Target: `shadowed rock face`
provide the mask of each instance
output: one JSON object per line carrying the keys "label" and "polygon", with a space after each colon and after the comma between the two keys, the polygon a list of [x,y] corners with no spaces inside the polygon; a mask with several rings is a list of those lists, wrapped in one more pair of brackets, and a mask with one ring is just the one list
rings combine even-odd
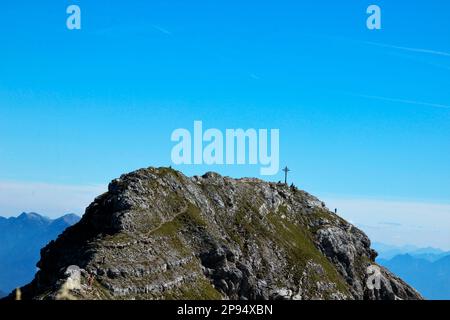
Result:
{"label": "shadowed rock face", "polygon": [[422,299],[417,292],[385,269],[380,268],[380,289],[369,289],[366,284],[368,265],[374,265],[376,254],[370,247],[370,241],[364,233],[331,212],[316,198],[302,191],[280,184],[264,182],[256,179],[232,179],[212,173],[190,178],[169,168],[147,168],[124,175],[110,183],[108,192],[98,197],[87,209],[81,221],[68,229],[55,241],[42,249],[38,272],[33,282],[22,289],[22,297],[26,299],[53,299],[65,287],[67,267],[75,265],[81,268],[80,287],[69,292],[73,297],[87,299],[328,299]]}

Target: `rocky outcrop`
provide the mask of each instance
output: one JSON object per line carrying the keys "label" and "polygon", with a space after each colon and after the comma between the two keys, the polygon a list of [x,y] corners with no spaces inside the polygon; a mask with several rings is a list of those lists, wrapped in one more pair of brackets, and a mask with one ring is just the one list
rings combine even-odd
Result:
{"label": "rocky outcrop", "polygon": [[[376,253],[370,247],[370,241],[364,233],[328,210],[322,202],[307,193],[285,185],[266,182],[256,179],[232,179],[212,173],[190,178],[169,168],[147,168],[124,175],[110,183],[108,192],[98,197],[87,209],[81,221],[64,232],[58,239],[42,249],[39,270],[33,282],[22,289],[22,299],[56,299],[62,288],[69,289],[70,296],[80,299],[343,299],[422,299],[417,292],[392,274],[374,263]],[[73,271],[78,270],[77,286],[73,286]],[[378,274],[369,273],[367,267],[377,268]]]}

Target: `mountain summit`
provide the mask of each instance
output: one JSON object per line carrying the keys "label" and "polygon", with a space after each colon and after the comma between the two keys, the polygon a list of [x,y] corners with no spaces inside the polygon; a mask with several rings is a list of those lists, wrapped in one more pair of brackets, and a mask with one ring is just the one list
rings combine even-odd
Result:
{"label": "mountain summit", "polygon": [[[22,289],[22,297],[26,299],[55,299],[70,280],[71,296],[83,299],[421,299],[420,295],[403,281],[380,266],[380,289],[369,289],[366,283],[368,266],[375,265],[376,252],[370,248],[370,241],[364,233],[328,210],[320,200],[297,188],[250,178],[234,179],[211,173],[190,178],[177,171],[167,168],[147,168],[124,175],[110,183],[108,192],[100,196],[89,206],[80,222],[69,228],[41,251],[40,269],[33,281]],[[74,287],[73,271],[79,269],[79,285]]]}

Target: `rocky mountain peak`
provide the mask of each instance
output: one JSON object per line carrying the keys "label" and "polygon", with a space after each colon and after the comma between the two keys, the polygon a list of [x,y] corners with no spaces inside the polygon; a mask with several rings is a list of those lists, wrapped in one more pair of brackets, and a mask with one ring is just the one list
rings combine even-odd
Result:
{"label": "rocky mountain peak", "polygon": [[[364,233],[327,209],[320,200],[297,188],[252,178],[234,179],[210,172],[202,176],[189,177],[169,168],[147,168],[123,175],[109,184],[108,191],[94,200],[79,223],[67,229],[58,239],[42,249],[38,273],[34,281],[22,289],[22,297],[35,299],[56,298],[75,270],[80,270],[78,287],[71,282],[71,296],[86,299],[332,299],[421,299],[417,292],[387,270],[377,266],[374,261],[376,252],[370,248],[370,241]],[[379,268],[379,289],[369,288],[366,283],[368,266]]]}
{"label": "rocky mountain peak", "polygon": [[34,212],[32,212],[26,213],[28,212],[24,212],[20,214],[16,219],[22,221],[29,221],[47,223],[51,220],[50,219],[39,214]]}

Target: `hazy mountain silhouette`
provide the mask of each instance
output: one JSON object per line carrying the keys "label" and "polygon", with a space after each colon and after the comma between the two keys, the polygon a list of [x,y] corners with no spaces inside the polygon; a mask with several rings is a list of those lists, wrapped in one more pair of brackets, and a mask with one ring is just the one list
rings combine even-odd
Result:
{"label": "hazy mountain silhouette", "polygon": [[441,250],[441,249],[431,247],[421,248],[412,245],[396,246],[380,243],[375,242],[373,245],[374,249],[378,252],[378,259],[389,260],[397,256],[407,254],[413,257],[423,259],[432,262],[436,261],[446,256],[450,255],[450,252]]}
{"label": "hazy mountain silhouette", "polygon": [[436,255],[430,260],[430,253],[425,254],[428,259],[418,256],[414,256],[410,254],[406,254],[398,255],[389,260],[379,259],[376,261],[380,264],[386,267],[401,277],[422,294],[425,298],[429,299],[446,300],[450,299],[450,255],[446,255],[436,260],[435,261]]}
{"label": "hazy mountain silhouette", "polygon": [[0,217],[0,296],[19,286],[23,285],[33,279],[36,269],[36,263],[38,262],[40,254],[40,249],[53,240],[63,231],[68,227],[78,222],[80,218],[73,214],[69,214],[54,220],[35,213],[23,213],[17,217],[6,218]]}

